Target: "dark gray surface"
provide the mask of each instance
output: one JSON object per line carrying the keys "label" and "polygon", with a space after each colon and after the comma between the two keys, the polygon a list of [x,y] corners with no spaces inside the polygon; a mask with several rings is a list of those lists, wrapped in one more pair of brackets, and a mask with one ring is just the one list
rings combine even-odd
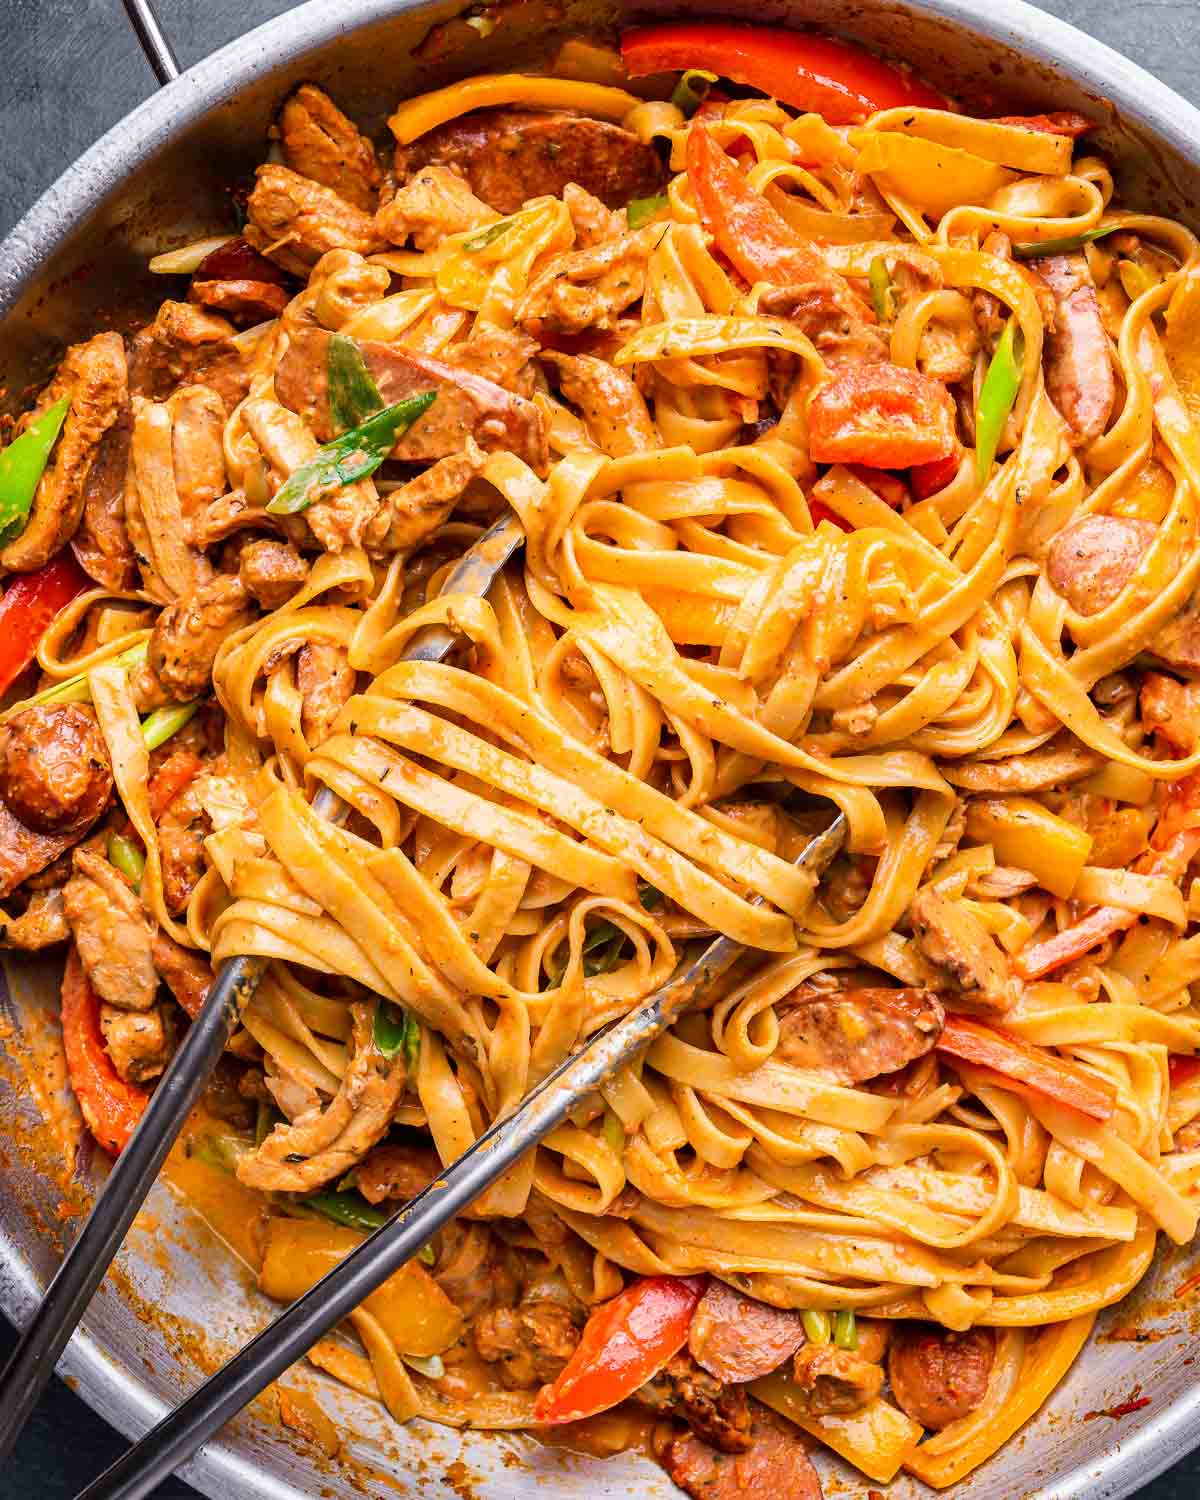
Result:
{"label": "dark gray surface", "polygon": [[[0,235],[6,231],[36,196],[87,146],[154,88],[152,77],[125,22],[119,0],[0,0],[6,56],[0,79]],[[66,1500],[115,1458],[124,1444],[64,1386],[57,1383],[45,1397],[18,1450],[0,1474],[0,1500]],[[1200,82],[1193,63],[1200,50],[1200,3],[1196,0],[1141,0],[1117,5],[1110,0],[1042,0],[1043,8],[1069,20],[1136,61],[1194,100],[1200,100]],[[288,9],[287,0],[156,0],[163,23],[184,67],[256,24]],[[1146,1489],[1140,1500],[1193,1500],[1200,1492],[1200,1454],[1173,1469]],[[179,1482],[168,1482],[157,1493],[161,1500],[191,1500],[195,1493]],[[11,1331],[0,1321],[0,1362],[12,1346]]]}

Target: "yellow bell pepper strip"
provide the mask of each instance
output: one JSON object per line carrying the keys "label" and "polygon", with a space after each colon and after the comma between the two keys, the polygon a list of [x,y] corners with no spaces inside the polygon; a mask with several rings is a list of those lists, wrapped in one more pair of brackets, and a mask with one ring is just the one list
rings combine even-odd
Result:
{"label": "yellow bell pepper strip", "polygon": [[971,840],[992,846],[1000,863],[1026,869],[1036,876],[1041,887],[1064,900],[1070,897],[1091,854],[1094,840],[1086,831],[1062,818],[1031,798],[1010,796],[971,799],[966,816],[966,830]]}
{"label": "yellow bell pepper strip", "polygon": [[0,545],[8,543],[23,531],[27,523],[35,494],[70,406],[69,398],[65,397],[52,405],[0,453]]}
{"label": "yellow bell pepper strip", "polygon": [[295,514],[340,488],[372,474],[386,459],[398,439],[436,400],[436,392],[429,390],[384,408],[364,422],[322,446],[312,458],[293,473],[265,508],[271,514]]}
{"label": "yellow bell pepper strip", "polygon": [[1016,400],[1021,384],[1024,354],[1023,338],[1013,317],[1006,324],[990,363],[981,388],[976,411],[976,472],[981,485],[988,478],[1006,422]]}

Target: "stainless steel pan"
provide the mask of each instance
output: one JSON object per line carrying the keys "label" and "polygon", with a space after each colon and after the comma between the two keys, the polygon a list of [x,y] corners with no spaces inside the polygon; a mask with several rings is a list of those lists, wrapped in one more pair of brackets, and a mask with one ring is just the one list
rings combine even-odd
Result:
{"label": "stainless steel pan", "polygon": [[[302,78],[322,82],[359,121],[377,129],[398,97],[483,69],[530,66],[570,33],[613,30],[623,17],[616,0],[531,0],[489,39],[432,66],[411,56],[430,26],[458,12],[456,0],[311,0],[200,63],[125,119],[60,178],[0,246],[0,391],[16,410],[65,344],[102,326],[129,327],[152,312],[165,288],[144,270],[151,252],[230,225],[229,190],[262,158],[264,134],[283,94]],[[1106,121],[1099,141],[1114,162],[1125,200],[1200,225],[1200,113],[1137,67],[1072,28],[1015,0],[713,0],[720,13],[824,26],[903,57],[981,110],[1078,107]],[[1166,1251],[1135,1298],[1102,1318],[1100,1335],[1036,1421],[965,1487],[972,1500],[1010,1500],[1031,1493],[1049,1500],[1111,1500],[1129,1494],[1190,1449],[1200,1437],[1200,1387],[1193,1375],[1189,1304],[1173,1294],[1189,1273],[1189,1255]],[[287,1500],[466,1493],[506,1500],[538,1490],[549,1500],[669,1493],[670,1485],[648,1461],[627,1455],[601,1464],[522,1439],[393,1425],[378,1407],[309,1370],[289,1378],[312,1392],[350,1436],[340,1462],[330,1464],[279,1426],[271,1410],[246,1412],[183,1473],[212,1500]],[[210,1366],[269,1316],[248,1274],[167,1191],[158,1189],[60,1366],[82,1396],[126,1436],[141,1435]],[[74,1120],[55,1071],[56,972],[50,964],[23,961],[0,992],[0,1308],[23,1322],[62,1248],[64,1202],[90,1191],[100,1166],[84,1147],[64,1195],[61,1167]],[[1129,1400],[1135,1384],[1151,1403],[1119,1420],[1102,1414]],[[929,1491],[901,1479],[890,1490],[894,1500],[915,1500]],[[830,1459],[855,1495],[869,1485]]]}

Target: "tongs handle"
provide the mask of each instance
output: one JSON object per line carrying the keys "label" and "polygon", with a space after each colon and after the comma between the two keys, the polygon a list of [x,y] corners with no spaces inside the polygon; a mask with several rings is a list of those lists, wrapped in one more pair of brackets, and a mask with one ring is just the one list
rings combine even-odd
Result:
{"label": "tongs handle", "polygon": [[180,76],[181,69],[174,52],[161,27],[149,0],[123,0],[125,9],[148,61],[161,85],[166,85]]}

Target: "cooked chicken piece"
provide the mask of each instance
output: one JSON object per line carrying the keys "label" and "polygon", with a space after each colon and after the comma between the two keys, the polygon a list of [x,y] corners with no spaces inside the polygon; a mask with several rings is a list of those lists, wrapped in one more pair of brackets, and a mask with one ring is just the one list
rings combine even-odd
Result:
{"label": "cooked chicken piece", "polygon": [[207,548],[245,531],[277,533],[296,545],[313,545],[310,532],[302,515],[288,516],[275,516],[256,505],[251,505],[242,490],[234,490],[218,498],[195,520],[195,544],[201,548]]}
{"label": "cooked chicken piece", "polygon": [[580,411],[590,436],[602,451],[613,458],[660,448],[661,441],[649,413],[643,396],[628,373],[605,360],[585,355],[572,356],[547,351],[544,357],[557,367],[561,394]]}
{"label": "cooked chicken piece", "polygon": [[233,575],[222,574],[187,596],[167,606],[159,616],[148,642],[147,662],[157,679],[176,701],[189,701],[206,693],[210,687],[213,663],[220,647],[227,638],[253,620],[255,611],[239,578]]}
{"label": "cooked chicken piece", "polygon": [[290,338],[305,329],[318,325],[331,330],[341,329],[351,318],[369,309],[387,297],[392,285],[392,273],[384,266],[372,263],[356,252],[344,248],[326,252],[312,270],[306,290],[291,303],[281,323]]}
{"label": "cooked chicken piece", "polygon": [[0,731],[0,796],[14,815],[29,828],[41,833],[68,833],[77,836],[93,824],[107,806],[113,784],[107,747],[93,713],[85,705],[65,703],[35,705],[14,716]]}
{"label": "cooked chicken piece", "polygon": [[1009,900],[1036,887],[1038,883],[1034,875],[1019,868],[1006,866],[995,866],[994,868],[977,876],[968,883],[967,892],[977,898],[987,900]]}
{"label": "cooked chicken piece", "polygon": [[1060,787],[1092,774],[1102,767],[1103,757],[1069,735],[1063,735],[1039,751],[1000,760],[963,760],[945,764],[941,769],[951,784],[965,790],[981,792],[1031,792]]}
{"label": "cooked chicken piece", "polygon": [[741,1384],[772,1372],[793,1356],[806,1339],[800,1312],[776,1308],[743,1294],[722,1281],[712,1278],[692,1318],[687,1348],[697,1363],[717,1380],[730,1384]]}
{"label": "cooked chicken piece", "polygon": [[162,404],[134,396],[132,438],[124,504],[126,525],[143,574],[144,588],[165,602],[193,592],[212,578],[212,565],[190,538],[201,511],[226,487],[222,439],[225,417],[219,396],[205,387],[188,385]]}
{"label": "cooked chicken piece", "polygon": [[1139,699],[1143,725],[1149,733],[1158,732],[1173,748],[1189,755],[1200,741],[1200,684],[1180,681],[1162,674],[1149,672],[1143,675]]}
{"label": "cooked chicken piece", "polygon": [[1083,447],[1105,432],[1115,402],[1116,390],[1108,338],[1104,328],[1093,280],[1084,253],[1038,258],[1033,266],[1050,288],[1055,302],[1055,318],[1047,333],[1044,364],[1046,391],[1070,427],[1076,444]]}
{"label": "cooked chicken piece", "polygon": [[370,255],[386,246],[370,215],[329,188],[282,165],[267,162],[257,169],[255,186],[245,204],[249,220],[244,237],[265,256],[289,271],[306,278],[311,267],[327,252],[334,249],[347,249]]}
{"label": "cooked chicken piece", "polygon": [[336,719],[355,692],[356,674],[349,664],[346,648],[329,642],[311,641],[300,649],[297,659],[296,681],[303,700],[300,726],[311,749],[320,745],[329,735]]}
{"label": "cooked chicken piece", "polygon": [[1149,649],[1167,665],[1180,672],[1190,675],[1200,675],[1200,602],[1193,596],[1178,616],[1165,627],[1151,644]]}
{"label": "cooked chicken piece", "polygon": [[294,171],[337,192],[344,200],[369,213],[382,176],[373,146],[325,92],[313,84],[301,84],[285,102],[280,115],[279,128],[285,160]]}
{"label": "cooked chicken piece", "polygon": [[674,1355],[663,1370],[640,1388],[631,1399],[656,1414],[679,1417],[687,1423],[698,1437],[725,1452],[743,1452],[750,1446],[750,1411],[745,1391],[741,1386],[724,1384],[699,1366],[687,1351]]}
{"label": "cooked chicken piece", "polygon": [[475,374],[506,390],[528,399],[534,394],[536,383],[536,368],[533,362],[539,351],[538,344],[516,330],[503,329],[495,325],[481,323],[477,320],[468,338],[447,348],[441,355],[447,365]]}
{"label": "cooked chicken piece", "polygon": [[124,522],[124,497],[132,431],[131,410],[127,401],[102,439],[84,485],[84,504],[81,522],[72,540],[72,550],[83,569],[97,582],[114,592],[131,589],[136,577],[136,561]]}
{"label": "cooked chicken piece", "polygon": [[628,231],[627,216],[624,207],[609,209],[604,202],[576,183],[570,182],[563,189],[562,197],[570,215],[575,232],[577,248],[585,248],[618,239]]}
{"label": "cooked chicken piece", "polygon": [[[515,453],[543,476],[549,463],[542,415],[533,404],[477,375],[403,347],[365,339],[358,341],[360,351],[386,405],[432,390],[436,392],[436,401],[399,439],[390,456],[394,459],[426,462],[461,452],[469,434],[485,452],[504,451]],[[328,404],[327,361],[329,333],[320,329],[308,329],[294,335],[274,374],[277,399],[298,415],[321,442],[335,435]],[[247,420],[253,427],[251,410],[263,403],[251,402],[246,406]]]}
{"label": "cooked chicken piece", "polygon": [[[493,1307],[479,1314],[471,1326],[471,1337],[477,1353],[485,1363],[499,1365],[499,1378],[504,1387],[511,1390],[532,1390],[552,1381],[559,1375],[579,1343],[582,1316],[572,1316],[571,1298],[562,1285],[564,1300],[552,1299],[535,1283],[516,1307]],[[582,1305],[575,1303],[578,1314],[583,1315]]]}
{"label": "cooked chicken piece", "polygon": [[110,331],[68,349],[54,377],[31,410],[17,423],[17,435],[62,398],[70,402],[60,434],[36,489],[28,520],[18,536],[0,550],[0,571],[26,573],[40,568],[74,536],[83,514],[88,481],[105,435],[118,421],[126,404],[128,393],[126,360],[121,336]]}
{"label": "cooked chicken piece", "polygon": [[932,318],[922,333],[918,356],[918,368],[926,375],[945,383],[968,380],[973,375],[977,354],[981,346],[977,330],[968,317],[958,323],[939,318]]}
{"label": "cooked chicken piece", "polygon": [[1158,526],[1150,521],[1118,516],[1090,514],[1071,522],[1055,536],[1047,556],[1047,577],[1056,590],[1082,615],[1095,614],[1112,603],[1128,583],[1144,553],[1158,535]]}
{"label": "cooked chicken piece", "polygon": [[320,1110],[322,1106],[321,1097],[315,1088],[298,1074],[269,1054],[266,1059],[266,1071],[264,1081],[264,1090],[267,1097],[273,1099],[279,1110],[289,1122],[302,1118],[307,1112]]}
{"label": "cooked chicken piece", "polygon": [[748,1497],[761,1497],[765,1500],[822,1500],[821,1482],[808,1454],[808,1445],[798,1429],[760,1408],[755,1409],[748,1448],[744,1452],[722,1453],[690,1433],[673,1440],[666,1452],[665,1465],[673,1482],[696,1500],[744,1500]]}
{"label": "cooked chicken piece", "polygon": [[64,911],[83,965],[98,998],[123,1010],[147,1011],[154,1005],[159,980],[152,958],[152,929],[140,900],[123,876],[106,860],[87,848],[76,848],[74,855],[75,874],[63,889]]}
{"label": "cooked chicken piece", "polygon": [[291,293],[279,284],[248,279],[222,279],[218,280],[193,280],[189,290],[189,300],[208,309],[225,315],[239,325],[250,327],[280,316],[291,300]]}
{"label": "cooked chicken piece", "polygon": [[459,168],[478,197],[503,215],[517,212],[529,198],[562,195],[567,184],[574,182],[615,210],[634,198],[655,194],[665,179],[664,167],[655,149],[618,125],[561,111],[532,111],[500,108],[475,111],[432,130],[409,145],[396,147],[397,176],[408,178],[432,162]]}
{"label": "cooked chicken piece", "polygon": [[932,990],[871,988],[825,992],[802,986],[779,1005],[779,1039],[774,1059],[794,1066],[819,1071],[844,1082],[856,1083],[896,1071],[933,1049],[944,1025],[944,1009]]}
{"label": "cooked chicken piece", "polygon": [[403,245],[410,237],[414,248],[423,252],[434,249],[448,236],[483,227],[497,219],[499,215],[473,194],[464,177],[446,167],[430,164],[413,175],[376,214],[375,223],[381,234],[397,245]]}
{"label": "cooked chicken piece", "polygon": [[952,977],[963,993],[964,1001],[1003,1013],[1010,1008],[1015,998],[1007,957],[979,919],[961,902],[952,900],[934,886],[927,886],[918,893],[911,906],[912,924],[918,947],[929,961]]}
{"label": "cooked chicken piece", "polygon": [[308,1192],[348,1172],[387,1131],[407,1074],[402,1050],[390,1064],[373,1041],[375,1005],[356,1004],[351,1006],[353,1021],[352,1056],[337,1095],[322,1112],[306,1114],[293,1123],[277,1127],[260,1147],[239,1161],[236,1175],[245,1185],[269,1191]]}
{"label": "cooked chicken piece", "polygon": [[385,556],[398,552],[411,553],[438,529],[449,517],[459,497],[484,466],[487,458],[468,435],[462,452],[441,459],[385,498],[385,509],[373,525],[367,543],[371,554]]}
{"label": "cooked chicken piece", "polygon": [[[305,421],[286,405],[263,398],[254,398],[245,404],[243,411],[246,424],[270,466],[277,487],[314,456],[318,445]],[[303,517],[322,547],[327,551],[340,552],[348,546],[358,546],[383,504],[373,483],[368,479],[341,486],[309,505]],[[328,334],[321,332],[322,348],[327,348]],[[277,369],[276,388],[280,387],[280,375]],[[331,425],[325,435],[333,436]],[[327,377],[322,366],[322,382]],[[385,395],[384,400],[390,402],[393,398]]]}
{"label": "cooked chicken piece", "polygon": [[156,1006],[147,1011],[130,1011],[102,1002],[100,1008],[100,1023],[106,1049],[118,1074],[127,1082],[142,1083],[161,1074],[170,1058],[174,1043],[174,1026],[166,1006]]}
{"label": "cooked chicken piece", "polygon": [[615,328],[618,315],[641,297],[644,291],[647,261],[662,234],[662,226],[649,225],[615,240],[555,256],[545,265],[526,290],[515,311],[515,321],[540,339],[546,333],[575,333],[590,328],[605,330]]}
{"label": "cooked chicken piece", "polygon": [[36,951],[69,939],[70,932],[65,915],[62,890],[57,887],[34,891],[24,912],[19,915],[0,920],[0,946],[27,951]]}
{"label": "cooked chicken piece", "polygon": [[523,1281],[523,1264],[518,1254],[511,1250],[482,1224],[470,1224],[455,1219],[438,1235],[437,1258],[433,1272],[434,1278],[467,1319],[473,1319],[489,1307],[516,1305]]}
{"label": "cooked chicken piece", "polygon": [[309,568],[297,549],[287,542],[270,539],[257,539],[249,542],[242,549],[239,562],[239,577],[246,592],[265,610],[275,610],[288,601],[308,580]]}
{"label": "cooked chicken piece", "polygon": [[210,964],[202,954],[185,948],[161,931],[156,931],[153,939],[152,952],[153,961],[158,974],[166,983],[175,999],[189,1017],[194,1018],[199,1014],[214,977]]}
{"label": "cooked chicken piece", "polygon": [[883,1368],[860,1355],[833,1345],[806,1344],[795,1356],[793,1371],[794,1382],[812,1416],[849,1414],[860,1410],[878,1396],[883,1384]]}
{"label": "cooked chicken piece", "polygon": [[205,872],[204,841],[211,829],[211,823],[203,804],[203,789],[200,775],[195,775],[172,797],[156,818],[162,874],[164,903],[171,913],[178,914],[184,910],[194,888]]}
{"label": "cooked chicken piece", "polygon": [[842,278],[831,274],[818,280],[765,290],[759,299],[758,309],[761,314],[782,317],[797,325],[832,369],[848,364],[877,363],[888,358],[890,343],[888,335],[873,322],[861,301]]}
{"label": "cooked chicken piece", "polygon": [[985,1397],[995,1354],[995,1338],[990,1328],[977,1328],[961,1334],[929,1325],[915,1324],[902,1327],[893,1338],[888,1357],[888,1372],[894,1399],[907,1414],[923,1426],[937,1431],[970,1414]]}
{"label": "cooked chicken piece", "polygon": [[164,301],[153,322],[138,332],[131,342],[129,362],[129,387],[131,394],[163,402],[182,384],[199,384],[217,392],[228,414],[246,396],[250,373],[233,338],[235,330],[227,320],[186,302]]}
{"label": "cooked chicken piece", "polygon": [[405,1144],[387,1144],[375,1148],[359,1165],[355,1173],[355,1185],[369,1203],[376,1204],[386,1200],[407,1201],[415,1196],[440,1174],[442,1165],[435,1149]]}

